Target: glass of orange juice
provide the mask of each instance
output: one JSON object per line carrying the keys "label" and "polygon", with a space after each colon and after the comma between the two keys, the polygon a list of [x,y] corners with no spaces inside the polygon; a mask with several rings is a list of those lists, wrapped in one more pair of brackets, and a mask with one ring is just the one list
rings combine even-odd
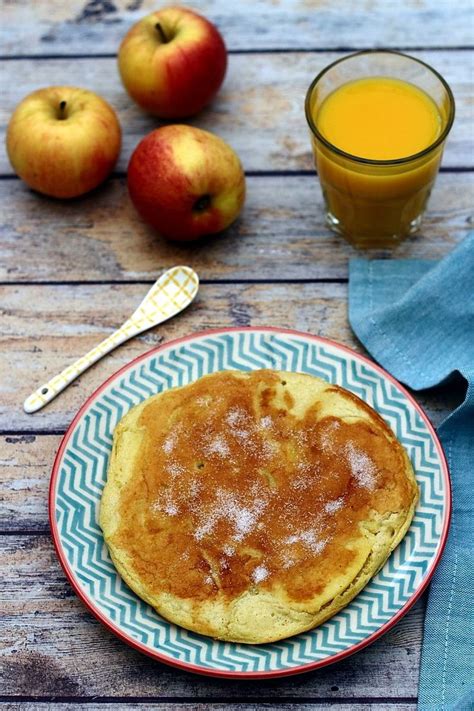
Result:
{"label": "glass of orange juice", "polygon": [[306,96],[305,111],[310,130],[315,162],[325,201],[329,226],[357,247],[367,248],[393,246],[418,229],[439,168],[445,141],[453,123],[455,110],[453,94],[447,83],[434,69],[417,59],[390,50],[370,50],[356,53],[335,62],[323,70],[310,85]]}

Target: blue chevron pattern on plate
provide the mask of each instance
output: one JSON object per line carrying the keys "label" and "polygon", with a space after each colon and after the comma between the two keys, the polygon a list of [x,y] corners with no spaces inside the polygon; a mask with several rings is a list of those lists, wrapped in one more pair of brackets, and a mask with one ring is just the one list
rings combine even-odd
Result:
{"label": "blue chevron pattern on plate", "polygon": [[[50,493],[50,514],[53,534],[60,559],[75,589],[96,616],[127,642],[164,662],[213,675],[273,676],[308,670],[331,662],[355,651],[374,639],[406,611],[425,587],[441,554],[449,521],[450,499],[449,477],[441,448],[426,417],[399,385],[378,367],[356,353],[327,340],[305,334],[275,329],[227,329],[208,332],[167,344],[132,362],[109,380],[88,400],[68,430],[55,462]],[[185,630],[165,620],[130,590],[118,575],[109,557],[98,523],[98,509],[106,475],[114,428],[128,410],[148,397],[171,387],[183,385],[211,372],[229,369],[250,370],[268,368],[308,373],[349,389],[375,408],[392,428],[409,453],[421,490],[420,502],[409,532],[381,570],[345,609],[316,629],[277,643],[256,646],[220,642]]]}

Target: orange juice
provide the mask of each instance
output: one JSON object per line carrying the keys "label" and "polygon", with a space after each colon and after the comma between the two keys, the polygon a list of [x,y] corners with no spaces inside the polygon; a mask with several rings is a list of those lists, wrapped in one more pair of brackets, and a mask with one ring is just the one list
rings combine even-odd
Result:
{"label": "orange juice", "polygon": [[[454,117],[454,104],[451,93],[444,80],[426,65],[405,55],[382,51],[360,53],[336,62],[318,76],[308,90],[306,113],[311,132],[316,166],[327,209],[327,218],[331,227],[357,246],[384,246],[394,244],[418,228],[439,168],[444,142]],[[403,78],[404,74],[423,79],[426,90]],[[392,75],[376,71],[369,64],[377,63],[384,69],[394,70]],[[364,76],[361,71],[368,68],[369,72]]]}
{"label": "orange juice", "polygon": [[324,100],[315,117],[320,133],[331,143],[339,149],[357,157],[374,160],[394,160],[411,156],[422,151],[433,143],[442,131],[442,118],[434,101],[423,91],[414,85],[397,79],[385,77],[368,77],[346,83],[333,92]]}

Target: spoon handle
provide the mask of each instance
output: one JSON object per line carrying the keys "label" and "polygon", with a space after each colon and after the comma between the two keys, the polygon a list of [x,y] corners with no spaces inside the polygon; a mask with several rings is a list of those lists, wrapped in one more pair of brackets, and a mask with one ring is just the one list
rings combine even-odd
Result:
{"label": "spoon handle", "polygon": [[87,353],[81,357],[32,393],[24,402],[23,408],[26,413],[32,413],[39,410],[51,401],[81,374],[96,362],[119,345],[123,343],[143,330],[129,319],[120,327]]}

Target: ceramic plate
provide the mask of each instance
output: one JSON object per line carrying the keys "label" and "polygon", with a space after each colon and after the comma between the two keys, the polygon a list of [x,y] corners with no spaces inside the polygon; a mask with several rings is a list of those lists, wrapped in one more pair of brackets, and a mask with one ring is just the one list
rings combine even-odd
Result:
{"label": "ceramic plate", "polygon": [[[441,446],[427,417],[409,394],[388,374],[372,362],[347,348],[322,338],[294,331],[268,328],[247,328],[210,331],[170,342],[132,361],[109,379],[88,399],[73,421],[63,440],[54,463],[50,492],[50,520],[55,545],[62,565],[76,592],[96,617],[125,642],[162,662],[192,671],[213,676],[266,678],[308,671],[341,659],[369,644],[390,628],[413,605],[427,585],[440,558],[446,539],[450,515],[450,488],[448,470]],[[421,491],[420,501],[409,532],[381,570],[346,608],[316,629],[275,643],[254,646],[216,641],[181,628],[163,619],[149,606],[135,595],[120,578],[111,561],[98,524],[98,511],[116,424],[129,409],[150,396],[171,387],[184,385],[205,374],[228,369],[250,370],[271,368],[311,374],[349,389],[377,410],[392,428],[409,453]]]}

